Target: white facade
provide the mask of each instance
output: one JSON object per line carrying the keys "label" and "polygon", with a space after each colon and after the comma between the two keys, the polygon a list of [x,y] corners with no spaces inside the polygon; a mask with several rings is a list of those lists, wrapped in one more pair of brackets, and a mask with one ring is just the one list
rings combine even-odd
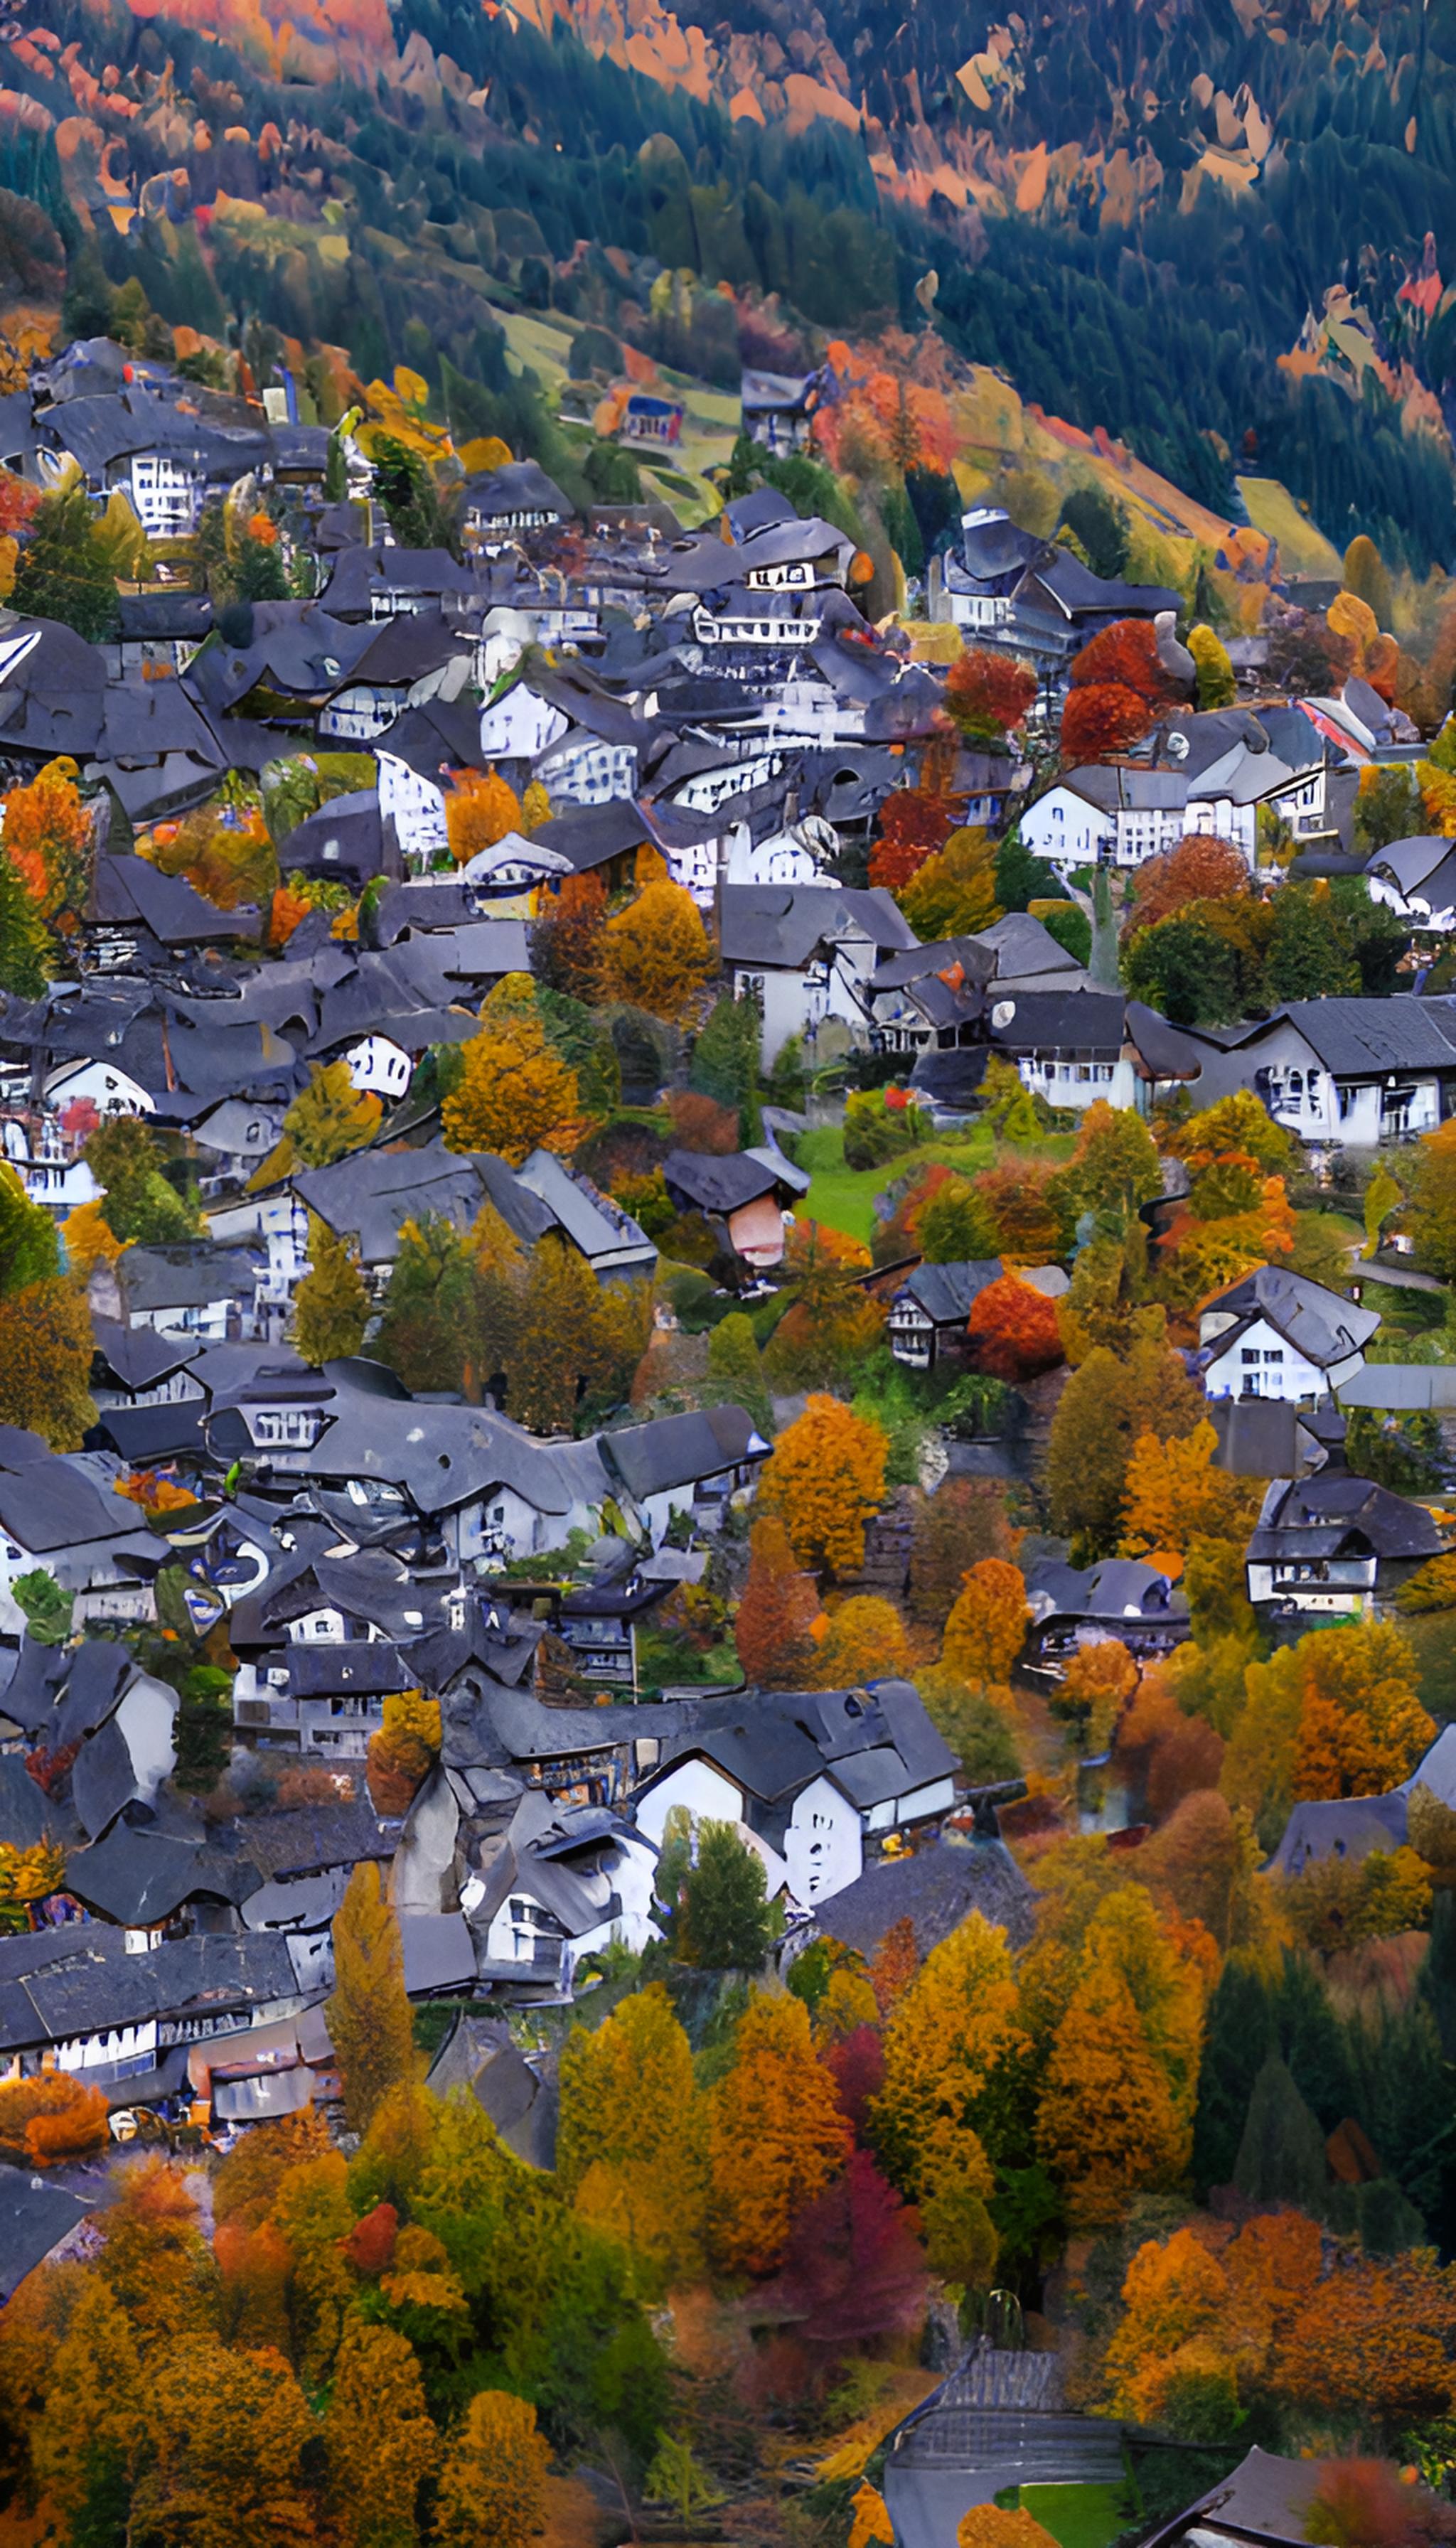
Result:
{"label": "white facade", "polygon": [[538,759],[532,774],[546,788],[551,801],[590,805],[631,799],[637,782],[637,753],[634,745],[583,734],[556,744]]}
{"label": "white facade", "polygon": [[412,1065],[410,1055],[387,1036],[375,1033],[366,1037],[348,1050],[344,1057],[349,1068],[352,1085],[358,1091],[376,1093],[390,1103],[407,1095],[412,1076]]}
{"label": "white facade", "polygon": [[1124,1111],[1136,1108],[1138,1101],[1138,1080],[1132,1060],[1121,1056],[1116,1063],[1072,1061],[1053,1055],[1033,1054],[1019,1057],[1018,1068],[1023,1084],[1056,1108],[1083,1109],[1100,1100]]}
{"label": "white facade", "polygon": [[[593,1925],[568,1937],[556,1915],[535,1898],[528,1874],[522,1874],[491,1920],[486,1935],[486,1959],[493,1964],[516,1964],[540,1976],[544,1984],[570,1991],[577,1965],[616,1941],[638,1954],[659,1934],[652,1912],[657,1852],[633,1836],[618,1834],[609,1863],[589,1876],[572,1868],[573,1883],[599,1899],[602,1917]],[[616,1895],[618,1909],[611,1911],[611,1896]]]}
{"label": "white facade", "polygon": [[783,1843],[789,1889],[795,1901],[806,1909],[831,1897],[857,1879],[864,1869],[864,1828],[859,1811],[827,1775],[812,1780],[796,1799]]}
{"label": "white facade", "polygon": [[487,763],[513,760],[533,762],[564,736],[570,722],[560,707],[539,697],[523,679],[482,707],[480,721],[480,746]]}
{"label": "white facade", "polygon": [[100,1114],[150,1114],[155,1111],[152,1096],[119,1065],[97,1058],[60,1065],[47,1076],[44,1089],[47,1102],[59,1106],[89,1099]]}
{"label": "white facade", "polygon": [[381,750],[377,757],[379,802],[383,827],[392,823],[402,857],[411,869],[421,873],[433,865],[436,857],[449,849],[442,787],[397,756]]}
{"label": "white facade", "polygon": [[181,537],[192,533],[206,493],[203,478],[172,458],[161,453],[136,453],[130,461],[130,483],[120,480],[147,536]]}
{"label": "white facade", "polygon": [[1372,1149],[1383,1140],[1412,1137],[1435,1129],[1441,1121],[1441,1075],[1434,1067],[1359,1078],[1334,1075],[1322,1065],[1299,1028],[1282,1019],[1256,1040],[1227,1054],[1209,1051],[1200,1080],[1201,1102],[1212,1103],[1224,1095],[1253,1085],[1255,1070],[1268,1071],[1268,1108],[1274,1120],[1309,1142]]}
{"label": "white facade", "polygon": [[399,720],[403,697],[398,687],[387,687],[362,682],[336,692],[318,712],[317,724],[320,741],[343,744],[368,744]]}
{"label": "white facade", "polygon": [[[1205,1392],[1212,1398],[1257,1397],[1308,1406],[1316,1405],[1326,1395],[1326,1374],[1290,1346],[1266,1320],[1261,1320],[1245,1329],[1240,1326],[1239,1339],[1207,1366],[1204,1377]],[[1360,1369],[1364,1356],[1357,1354],[1348,1358],[1348,1370]],[[1336,1366],[1340,1377],[1346,1376],[1347,1365]],[[1212,1340],[1204,1321],[1204,1342]],[[1222,1322],[1232,1324],[1226,1312]],[[1215,1323],[1213,1337],[1220,1331]]]}

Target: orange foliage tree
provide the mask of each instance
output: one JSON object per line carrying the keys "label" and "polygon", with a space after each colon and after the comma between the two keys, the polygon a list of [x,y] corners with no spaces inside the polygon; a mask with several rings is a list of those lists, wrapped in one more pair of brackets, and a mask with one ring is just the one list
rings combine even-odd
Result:
{"label": "orange foliage tree", "polygon": [[1448,2416],[1456,2404],[1456,2267],[1439,2267],[1430,2249],[1414,2249],[1389,2259],[1357,2257],[1339,2262],[1317,2284],[1277,2352],[1276,2385],[1299,2409],[1324,2416],[1382,2426],[1392,2433],[1430,2416]]}
{"label": "orange foliage tree", "polygon": [[452,858],[461,867],[522,826],[522,808],[514,791],[493,767],[487,772],[457,771],[445,802],[447,841]]}
{"label": "orange foliage tree", "polygon": [[83,2156],[106,2144],[108,2106],[104,2092],[69,2073],[54,2071],[0,2083],[0,2153],[15,2163],[44,2168]]}
{"label": "orange foliage tree", "polygon": [[1032,667],[992,648],[969,648],[951,666],[946,684],[946,708],[962,734],[973,739],[990,739],[1006,735],[1020,727],[1037,698],[1038,679]]}
{"label": "orange foliage tree", "polygon": [[1070,686],[1062,713],[1061,740],[1064,757],[1074,761],[1097,761],[1123,750],[1148,730],[1158,709],[1183,696],[1182,685],[1164,669],[1158,657],[1155,633],[1149,621],[1122,620],[1099,632],[1083,647],[1070,665]]}
{"label": "orange foliage tree", "polygon": [[94,839],[93,814],[78,795],[76,764],[66,758],[48,763],[31,782],[13,787],[5,800],[0,840],[46,919],[80,915],[86,900]]}
{"label": "orange foliage tree", "polygon": [[1030,1615],[1024,1580],[1018,1568],[1001,1558],[987,1557],[974,1564],[962,1577],[961,1588],[946,1619],[942,1656],[943,1665],[974,1688],[1004,1685],[1025,1640]]}
{"label": "orange foliage tree", "polygon": [[798,1220],[786,1237],[783,1268],[789,1301],[770,1340],[767,1361],[772,1379],[786,1389],[852,1381],[864,1358],[873,1352],[879,1340],[885,1313],[859,1279],[869,1267],[868,1251],[844,1233],[812,1220]]}
{"label": "orange foliage tree", "polygon": [[920,2200],[957,2182],[984,2197],[993,2183],[976,2124],[999,2079],[1031,2049],[1018,2020],[1018,1987],[1005,1933],[974,1912],[935,1950],[894,2001],[884,2032],[884,2082],[870,2109],[875,2142],[888,2173],[905,2194]]}
{"label": "orange foliage tree", "polygon": [[1203,1420],[1190,1434],[1163,1442],[1150,1432],[1139,1435],[1135,1443],[1126,1483],[1124,1553],[1138,1558],[1166,1551],[1185,1558],[1195,1538],[1245,1541],[1257,1516],[1262,1489],[1213,1465],[1218,1443],[1214,1424]]}
{"label": "orange foliage tree", "polygon": [[1048,1161],[1011,1157],[975,1175],[973,1186],[988,1208],[996,1228],[998,1250],[1003,1256],[1025,1265],[1048,1262],[1061,1254],[1066,1241],[1064,1227],[1067,1216],[1065,1173]]}
{"label": "orange foliage tree", "polygon": [[1003,1275],[980,1292],[972,1303],[967,1327],[969,1353],[978,1371],[1009,1381],[1024,1381],[1055,1367],[1064,1357],[1054,1302],[1012,1272]]}
{"label": "orange foliage tree", "polygon": [[812,1629],[819,1605],[813,1577],[797,1567],[787,1532],[778,1515],[768,1511],[752,1525],[750,1567],[734,1622],[734,1635],[743,1671],[750,1682],[761,1687],[800,1687],[813,1656]]}
{"label": "orange foliage tree", "polygon": [[906,885],[928,860],[942,851],[956,823],[955,808],[949,799],[917,787],[897,790],[885,799],[880,809],[878,835],[870,856],[869,884],[897,891]]}
{"label": "orange foliage tree", "polygon": [[1284,2343],[1315,2291],[1322,2264],[1320,2227],[1296,2212],[1255,2218],[1218,2254],[1194,2228],[1177,2230],[1163,2242],[1147,2241],[1135,2254],[1122,2289],[1125,2314],[1106,2352],[1107,2411],[1140,2421],[1183,2423],[1194,2420],[1202,2401],[1234,2415],[1267,2381],[1274,2349]]}
{"label": "orange foliage tree", "polygon": [[481,1032],[463,1046],[463,1077],[441,1108],[445,1145],[452,1150],[492,1152],[517,1167],[538,1146],[569,1154],[583,1134],[577,1075],[548,1040],[527,977],[506,975],[489,996],[481,1009]]}
{"label": "orange foliage tree", "polygon": [[609,996],[669,1022],[678,1021],[713,971],[714,956],[699,910],[688,892],[665,874],[648,881],[630,904],[607,921],[603,935],[603,981]]}
{"label": "orange foliage tree", "polygon": [[792,2221],[846,2163],[852,2143],[851,2129],[839,2106],[832,2077],[814,2054],[806,2006],[792,1995],[756,1993],[739,2026],[732,2067],[713,2092],[709,2132],[709,2233],[720,2268],[731,2273],[768,2274],[781,2262]]}
{"label": "orange foliage tree", "polygon": [[801,1565],[823,1565],[840,1575],[856,1572],[863,1562],[864,1525],[883,1501],[887,1440],[880,1427],[830,1396],[811,1395],[802,1414],[780,1435],[760,1476],[758,1498],[761,1509],[779,1516]]}
{"label": "orange foliage tree", "polygon": [[1245,1806],[1264,1829],[1274,1826],[1296,1799],[1387,1792],[1407,1777],[1435,1735],[1434,1723],[1419,1702],[1417,1663],[1410,1643],[1391,1622],[1370,1621],[1312,1632],[1263,1662],[1249,1662],[1244,1673],[1245,1701],[1230,1732],[1220,1780],[1230,1804]]}
{"label": "orange foliage tree", "polygon": [[1192,902],[1248,894],[1251,880],[1248,863],[1240,850],[1213,834],[1197,833],[1186,835],[1173,850],[1151,858],[1137,869],[1124,929],[1125,938],[1138,930],[1154,926]]}
{"label": "orange foliage tree", "polygon": [[853,1688],[876,1679],[904,1678],[911,1668],[905,1625],[897,1609],[886,1598],[859,1594],[841,1602],[833,1613],[816,1623],[816,1649],[809,1672],[810,1684],[825,1688]]}

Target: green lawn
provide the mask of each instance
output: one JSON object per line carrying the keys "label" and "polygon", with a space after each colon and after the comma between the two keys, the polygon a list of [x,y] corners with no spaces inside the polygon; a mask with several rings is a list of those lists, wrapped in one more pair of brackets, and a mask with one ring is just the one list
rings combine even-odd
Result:
{"label": "green lawn", "polygon": [[[798,1137],[795,1146],[796,1161],[811,1173],[813,1180],[802,1207],[803,1214],[867,1244],[875,1224],[874,1199],[914,1164],[941,1160],[970,1177],[992,1164],[1000,1148],[987,1126],[976,1125],[933,1138],[876,1167],[858,1171],[845,1167],[843,1132],[835,1128],[818,1128]],[[1070,1156],[1074,1136],[1053,1134],[1038,1144],[1036,1154],[1060,1161]]]}
{"label": "green lawn", "polygon": [[1061,2548],[1104,2548],[1129,2525],[1123,2489],[1116,2485],[1085,2484],[1026,2487],[1019,2491],[1020,2504],[1052,2535]]}

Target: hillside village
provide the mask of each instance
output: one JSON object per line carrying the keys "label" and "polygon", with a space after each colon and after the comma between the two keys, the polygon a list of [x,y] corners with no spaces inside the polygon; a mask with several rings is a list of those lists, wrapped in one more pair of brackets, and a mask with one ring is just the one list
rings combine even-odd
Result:
{"label": "hillside village", "polygon": [[[869,395],[851,369],[745,373],[738,433],[689,528],[658,498],[584,505],[532,458],[433,446],[410,382],[308,424],[286,377],[250,400],[102,334],[46,357],[0,404],[9,603],[0,613],[0,2395],[47,2431],[29,2363],[124,2357],[174,2421],[150,2458],[98,2424],[95,2464],[18,2441],[10,2538],[74,2537],[99,2467],[129,2469],[143,2539],[188,2538],[187,2397],[113,2258],[153,2259],[173,2333],[287,2357],[278,2498],[333,2522],[374,2383],[398,2372],[434,2538],[514,2543],[456,2502],[514,2450],[561,2537],[949,2543],[966,2495],[965,2412],[1055,2412],[1050,2482],[1098,2496],[1104,2548],[1238,2476],[1257,2536],[1309,2537],[1296,2467],[1361,2446],[1448,2484],[1456,2379],[1449,2118],[1456,1832],[1456,735],[1446,658],[1396,639],[1390,575],[1368,538],[1327,578],[1284,573],[1276,541],[1233,521],[1179,581],[1142,580],[1105,476],[1016,508],[1015,479],[976,490],[891,577],[825,511],[815,414]],[[527,2255],[550,2229],[565,2325],[469,2263],[473,2192]],[[1193,2333],[1161,2334],[1140,2284],[1203,2239],[1208,2287]],[[672,448],[682,407],[624,389],[601,428]],[[992,2294],[1031,2335],[1017,2399],[995,2390]],[[179,2155],[217,2189],[216,2256],[189,2209]],[[1258,2267],[1263,2335],[1235,2334],[1229,2290]],[[438,2477],[425,2423],[482,2409]],[[792,2484],[732,2419],[796,2435]],[[1125,2457],[1159,2429],[1167,2457],[1122,2502]],[[849,2400],[826,2326],[840,2310],[864,2370]],[[259,2498],[248,2538],[306,2536]]]}

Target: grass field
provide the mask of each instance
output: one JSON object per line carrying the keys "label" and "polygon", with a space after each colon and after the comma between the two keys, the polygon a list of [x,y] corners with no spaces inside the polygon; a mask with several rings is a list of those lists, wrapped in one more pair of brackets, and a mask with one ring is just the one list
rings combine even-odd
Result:
{"label": "grass field", "polygon": [[[803,1214],[867,1244],[875,1225],[874,1199],[915,1163],[945,1162],[968,1177],[991,1165],[1004,1146],[998,1144],[988,1127],[979,1125],[935,1138],[879,1166],[856,1171],[845,1166],[843,1133],[838,1128],[819,1128],[799,1137],[795,1146],[797,1162],[811,1173],[813,1181],[802,1207]],[[1036,1155],[1058,1161],[1070,1157],[1074,1136],[1052,1135],[1038,1145]]]}
{"label": "grass field", "polygon": [[1064,2548],[1104,2548],[1130,2525],[1122,2488],[1115,2485],[1076,2485],[1028,2487],[1020,2489],[1020,2503]]}

